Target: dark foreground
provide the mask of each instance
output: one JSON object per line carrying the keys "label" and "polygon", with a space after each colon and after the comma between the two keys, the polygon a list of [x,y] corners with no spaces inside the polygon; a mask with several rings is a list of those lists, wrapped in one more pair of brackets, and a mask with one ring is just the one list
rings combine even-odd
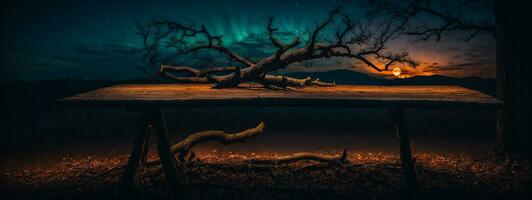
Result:
{"label": "dark foreground", "polygon": [[[0,191],[5,199],[114,199],[118,198],[141,199],[163,199],[183,197],[189,199],[404,199],[404,186],[398,156],[393,153],[350,153],[348,158],[353,165],[349,167],[342,167],[326,165],[304,161],[287,166],[256,166],[227,164],[239,160],[260,157],[270,157],[286,154],[270,152],[252,153],[235,153],[214,148],[207,148],[198,152],[201,161],[181,165],[182,185],[175,189],[166,188],[160,167],[144,168],[137,177],[137,187],[132,191],[119,193],[120,167],[128,160],[125,154],[113,152],[102,155],[88,156],[79,154],[66,156],[48,165],[20,167],[8,166],[4,165],[0,177]],[[471,155],[428,153],[416,153],[418,175],[426,197],[433,199],[530,199],[531,195],[531,166],[529,160],[515,156],[508,156],[497,158],[491,154]]]}
{"label": "dark foreground", "polygon": [[[0,122],[0,199],[165,199],[183,197],[190,199],[405,199],[402,175],[397,154],[397,142],[386,110],[378,109],[273,108],[219,108],[167,110],[166,115],[171,142],[177,142],[185,136],[198,131],[214,129],[233,132],[252,127],[262,120],[267,126],[264,133],[241,144],[233,144],[226,146],[203,144],[193,148],[202,162],[189,163],[179,169],[182,175],[182,185],[176,189],[166,188],[158,166],[143,170],[137,178],[135,190],[119,194],[118,186],[122,165],[126,162],[134,134],[143,127],[138,126],[140,113],[123,109],[93,108],[76,109],[57,105],[55,100],[112,84],[107,82],[51,81],[53,82],[2,84],[1,112],[5,116]],[[532,184],[531,160],[518,156],[494,156],[491,152],[494,146],[496,112],[481,110],[469,111],[457,110],[406,110],[407,123],[417,164],[418,176],[428,199],[530,199]],[[328,153],[324,150],[336,149],[336,153],[345,148],[349,151],[349,159],[354,166],[348,168],[303,162],[288,166],[258,167],[239,165],[224,165],[220,164],[259,156],[266,157],[304,151]]]}

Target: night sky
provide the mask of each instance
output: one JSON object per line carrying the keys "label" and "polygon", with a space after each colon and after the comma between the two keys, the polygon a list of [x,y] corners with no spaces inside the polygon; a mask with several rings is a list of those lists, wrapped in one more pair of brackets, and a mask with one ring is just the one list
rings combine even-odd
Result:
{"label": "night sky", "polygon": [[[136,68],[147,65],[141,62],[141,56],[135,49],[139,47],[140,38],[137,34],[136,23],[145,23],[158,19],[170,19],[178,21],[192,21],[198,24],[205,24],[208,29],[215,33],[223,33],[225,45],[244,55],[260,56],[271,50],[273,46],[265,39],[267,18],[275,15],[275,26],[289,35],[301,35],[323,18],[332,7],[341,4],[350,12],[362,12],[362,2],[328,0],[324,1],[297,0],[254,1],[246,0],[216,1],[211,0],[177,1],[124,1],[120,0],[108,1],[66,1],[22,1],[2,3],[2,39],[1,80],[42,80],[67,78],[82,79],[121,79],[142,78],[146,75]],[[402,70],[413,76],[438,74],[456,77],[478,76],[485,78],[495,78],[495,40],[492,35],[482,34],[467,43],[463,40],[466,36],[462,33],[457,33],[437,42],[416,43],[407,37],[392,42],[389,47],[408,50],[412,57],[422,62],[416,69],[407,67]],[[389,72],[379,73],[354,60],[341,59],[335,62],[316,62],[315,67],[291,66],[283,72],[298,71],[325,71],[337,69],[350,69],[378,76],[388,76]],[[474,14],[473,18],[491,18],[487,13],[479,12]]]}

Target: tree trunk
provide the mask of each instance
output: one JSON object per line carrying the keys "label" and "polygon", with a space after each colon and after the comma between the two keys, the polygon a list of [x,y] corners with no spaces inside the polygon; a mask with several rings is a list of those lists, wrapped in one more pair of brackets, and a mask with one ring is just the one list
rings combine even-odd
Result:
{"label": "tree trunk", "polygon": [[528,20],[532,18],[527,1],[510,1],[494,0],[497,31],[497,97],[505,102],[505,107],[497,112],[497,135],[500,148],[506,151],[514,151],[528,153],[532,152],[530,146],[532,146],[531,134],[532,114],[532,78],[532,68],[530,61],[532,53],[531,48],[531,40],[532,34],[529,21]]}

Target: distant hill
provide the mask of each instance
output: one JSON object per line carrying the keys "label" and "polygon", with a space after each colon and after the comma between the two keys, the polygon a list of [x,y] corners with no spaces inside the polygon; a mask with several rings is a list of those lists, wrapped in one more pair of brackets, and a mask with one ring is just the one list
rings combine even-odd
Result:
{"label": "distant hill", "polygon": [[304,78],[308,76],[329,82],[335,82],[338,84],[353,84],[376,85],[458,85],[480,91],[495,96],[496,79],[485,79],[477,77],[455,78],[441,75],[425,76],[418,76],[405,79],[395,79],[391,80],[373,77],[366,74],[349,70],[332,70],[334,71],[320,72],[297,72],[286,74],[287,76],[291,76],[299,78]]}

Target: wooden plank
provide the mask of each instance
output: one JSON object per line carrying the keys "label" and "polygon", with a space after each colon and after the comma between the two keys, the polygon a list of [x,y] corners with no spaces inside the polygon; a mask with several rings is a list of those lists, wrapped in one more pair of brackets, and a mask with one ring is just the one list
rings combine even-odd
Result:
{"label": "wooden plank", "polygon": [[64,103],[74,105],[115,106],[157,106],[180,107],[223,106],[322,106],[333,107],[337,106],[358,107],[377,107],[395,105],[406,107],[485,107],[496,108],[502,106],[502,102],[486,94],[458,86],[381,86],[359,85],[338,85],[334,87],[308,87],[285,91],[278,91],[255,87],[220,89],[212,89],[211,85],[203,84],[128,84],[113,86],[99,89],[60,100]]}

